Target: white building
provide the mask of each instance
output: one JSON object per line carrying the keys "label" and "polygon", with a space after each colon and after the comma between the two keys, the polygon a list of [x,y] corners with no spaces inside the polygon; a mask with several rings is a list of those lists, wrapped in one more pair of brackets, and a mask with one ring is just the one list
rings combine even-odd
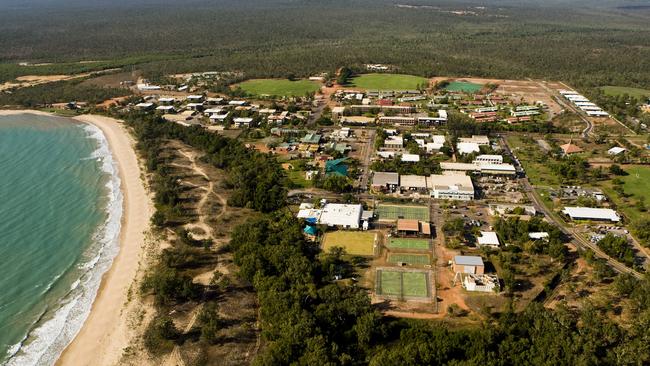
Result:
{"label": "white building", "polygon": [[249,127],[251,126],[253,122],[253,118],[240,118],[242,117],[233,119],[233,124],[238,128]]}
{"label": "white building", "polygon": [[480,152],[480,149],[479,144],[472,142],[460,142],[457,144],[457,148],[459,153],[464,155],[466,154],[470,154],[476,152]]}
{"label": "white building", "polygon": [[483,154],[485,155],[480,155],[475,158],[474,163],[477,164],[481,164],[485,163],[488,164],[502,164],[503,162],[503,156],[499,155],[487,155]]}
{"label": "white building", "polygon": [[565,207],[562,212],[574,220],[585,220],[604,221],[619,222],[621,219],[619,215],[614,210],[610,209],[599,208],[579,207]]}
{"label": "white building", "polygon": [[498,247],[500,246],[500,242],[496,233],[494,232],[488,232],[482,231],[480,232],[481,236],[477,237],[477,246],[481,247],[484,246],[494,247]]}
{"label": "white building", "polygon": [[488,137],[483,135],[474,135],[470,138],[459,138],[458,141],[460,143],[475,143],[479,145],[480,146],[487,146],[491,143],[490,142]]}
{"label": "white building", "polygon": [[411,175],[400,175],[400,186],[402,190],[411,191],[426,191],[428,188],[428,182],[426,176]]}
{"label": "white building", "polygon": [[610,149],[609,148],[608,153],[610,155],[618,155],[626,151],[626,149],[621,147],[614,147]]}
{"label": "white building", "polygon": [[363,208],[361,204],[326,204],[323,209],[319,219],[319,223],[330,226],[335,226],[343,228],[356,229],[360,229],[361,214],[362,216]]}
{"label": "white building", "polygon": [[530,232],[529,234],[529,238],[534,240],[547,239],[549,238],[549,233],[547,232]]}
{"label": "white building", "polygon": [[401,161],[404,162],[419,162],[420,160],[420,156],[416,154],[402,154],[401,157]]}
{"label": "white building", "polygon": [[472,200],[475,194],[473,185],[470,177],[465,175],[431,175],[428,182],[432,197],[438,199],[460,200],[467,201]]}

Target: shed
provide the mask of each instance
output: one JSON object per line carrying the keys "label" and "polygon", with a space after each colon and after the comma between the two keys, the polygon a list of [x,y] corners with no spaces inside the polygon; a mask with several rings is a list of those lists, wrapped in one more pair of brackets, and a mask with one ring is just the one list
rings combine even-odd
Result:
{"label": "shed", "polygon": [[419,220],[399,219],[397,221],[397,230],[401,232],[410,233],[419,233],[420,230],[419,225]]}
{"label": "shed", "polygon": [[484,274],[485,267],[482,258],[478,256],[455,256],[452,262],[454,273]]}

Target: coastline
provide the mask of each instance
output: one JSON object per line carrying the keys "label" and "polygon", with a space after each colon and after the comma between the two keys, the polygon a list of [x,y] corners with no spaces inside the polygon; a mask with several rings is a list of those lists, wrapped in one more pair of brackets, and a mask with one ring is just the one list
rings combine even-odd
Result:
{"label": "coastline", "polygon": [[[55,365],[113,365],[118,364],[126,348],[131,344],[132,337],[136,334],[133,324],[133,315],[138,308],[147,307],[138,301],[132,287],[137,279],[141,277],[145,270],[142,265],[146,263],[145,242],[145,232],[150,228],[150,218],[154,210],[152,202],[142,180],[143,173],[140,168],[139,161],[134,148],[135,141],[122,124],[113,118],[95,115],[81,115],[67,118],[99,128],[104,136],[117,167],[121,184],[120,188],[123,198],[121,224],[119,235],[119,250],[110,267],[102,276],[100,284],[90,310],[79,331],[62,351]],[[47,111],[27,110],[0,110],[0,116],[23,114],[33,114],[45,116],[58,116]]]}
{"label": "coastline", "polygon": [[118,166],[122,192],[124,199],[119,253],[114,259],[110,269],[104,274],[90,312],[81,329],[70,344],[66,347],[56,363],[58,365],[116,365],[130,341],[131,328],[126,307],[131,299],[130,288],[138,276],[141,259],[144,255],[145,235],[153,209],[150,199],[141,179],[140,165],[133,146],[134,140],[119,122],[111,118],[93,115],[83,115],[71,118],[77,121],[93,125],[101,130],[107,139],[112,154]]}

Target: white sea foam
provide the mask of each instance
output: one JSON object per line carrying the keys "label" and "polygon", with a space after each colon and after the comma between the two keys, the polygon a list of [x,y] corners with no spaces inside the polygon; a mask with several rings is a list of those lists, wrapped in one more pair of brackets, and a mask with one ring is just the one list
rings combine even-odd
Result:
{"label": "white sea foam", "polygon": [[54,364],[64,349],[74,338],[81,328],[88,316],[100,285],[102,276],[110,267],[113,260],[119,251],[119,239],[123,202],[117,165],[114,161],[106,139],[100,129],[91,125],[83,125],[89,137],[98,141],[98,147],[92,154],[90,158],[95,159],[99,162],[103,171],[110,177],[106,183],[107,193],[107,219],[96,231],[93,237],[93,243],[83,257],[89,259],[79,265],[80,277],[71,286],[67,295],[61,299],[57,308],[48,312],[30,330],[22,341],[10,347],[8,355],[7,366],[46,365]]}

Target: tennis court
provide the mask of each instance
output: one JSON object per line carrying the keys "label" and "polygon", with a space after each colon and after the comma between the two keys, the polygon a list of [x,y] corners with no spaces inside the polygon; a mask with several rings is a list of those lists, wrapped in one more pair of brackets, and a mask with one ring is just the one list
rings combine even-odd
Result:
{"label": "tennis court", "polygon": [[428,207],[422,206],[387,205],[379,205],[375,211],[379,220],[389,220],[394,221],[400,219],[408,219],[429,222],[430,220],[430,212]]}
{"label": "tennis court", "polygon": [[385,296],[408,297],[414,297],[425,298],[430,296],[429,276],[427,271],[397,271],[382,269],[377,269],[377,294]]}
{"label": "tennis court", "polygon": [[425,265],[430,264],[430,259],[428,254],[404,254],[390,253],[388,262],[393,263],[400,263],[400,262],[409,264],[414,265]]}
{"label": "tennis court", "polygon": [[390,238],[388,243],[388,247],[392,249],[403,249],[424,250],[429,250],[430,248],[429,240],[419,239],[395,238]]}

